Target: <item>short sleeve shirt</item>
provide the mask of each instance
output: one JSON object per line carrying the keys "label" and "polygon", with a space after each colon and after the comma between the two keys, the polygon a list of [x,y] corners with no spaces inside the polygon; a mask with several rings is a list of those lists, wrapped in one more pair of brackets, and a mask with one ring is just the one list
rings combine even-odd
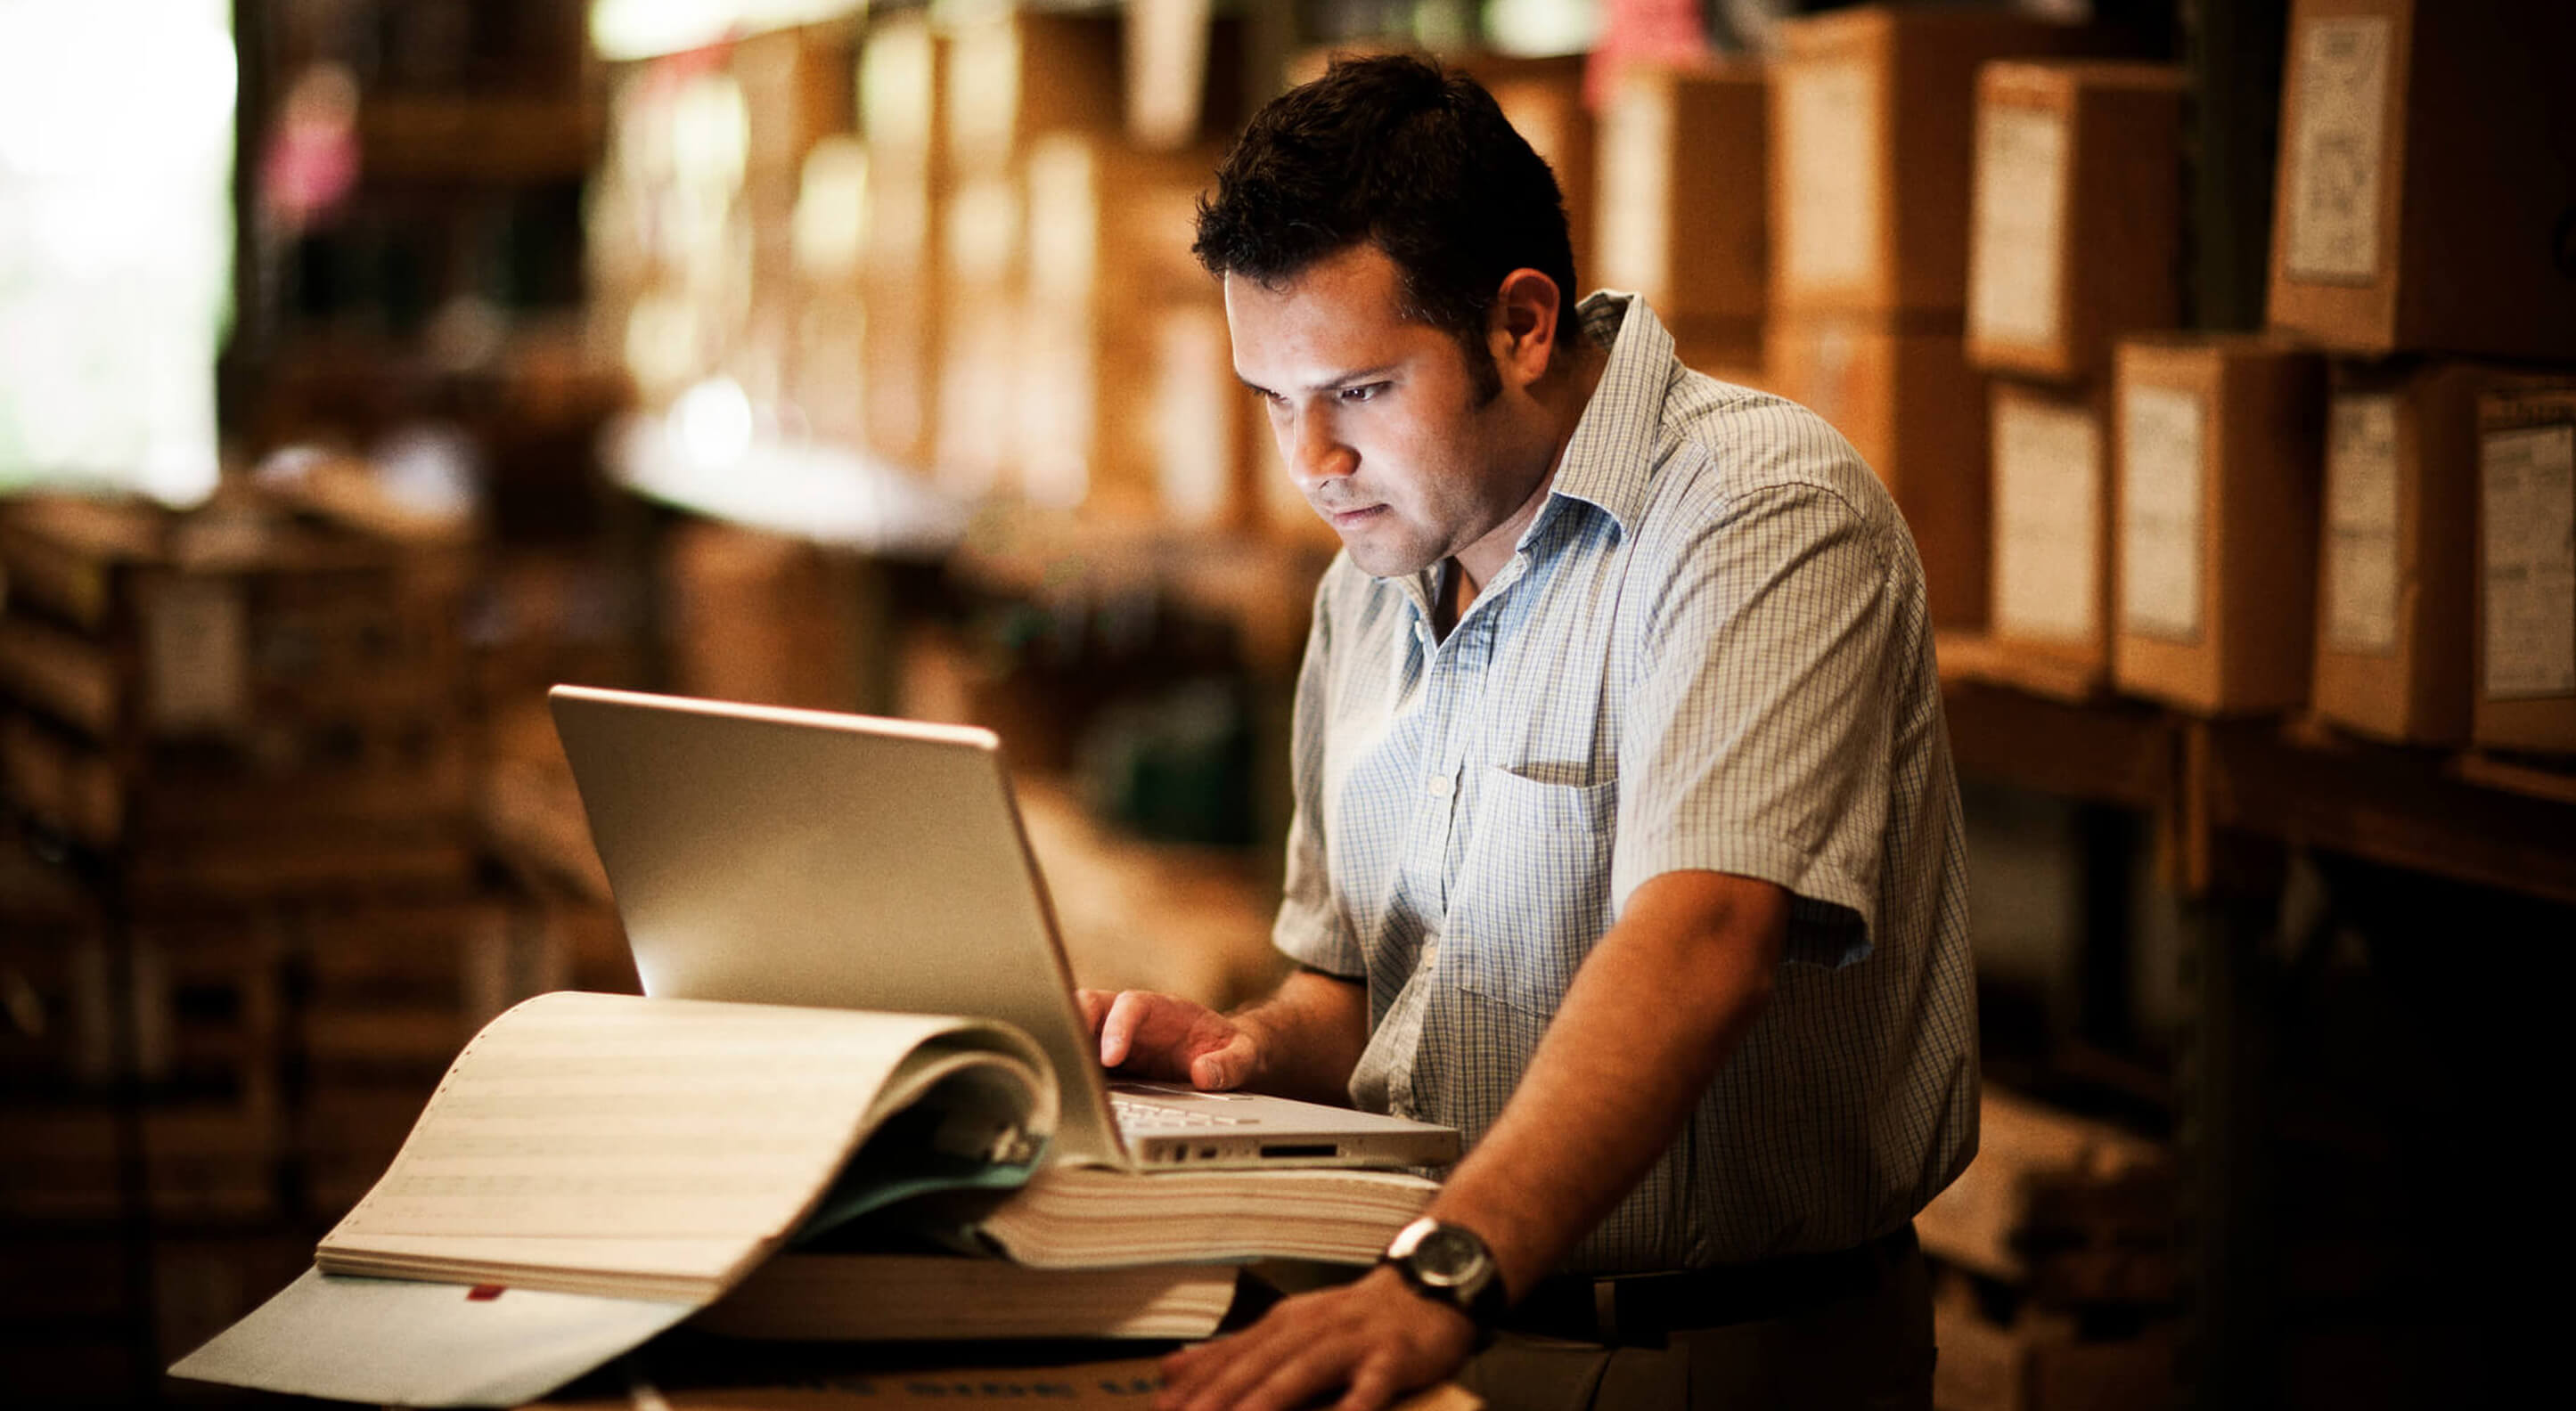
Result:
{"label": "short sleeve shirt", "polygon": [[1800,406],[1687,371],[1642,299],[1598,293],[1581,306],[1586,332],[1610,352],[1543,505],[1508,561],[1445,638],[1435,639],[1430,612],[1440,570],[1377,580],[1338,556],[1319,586],[1293,726],[1294,813],[1276,944],[1299,963],[1366,983],[1372,1033],[1350,1084],[1357,1105],[1455,1125],[1474,1143],[1501,1114],[1578,968],[1639,885],[1671,870],[1703,869],[1772,881],[1792,894],[1787,952],[1770,1001],[1667,1152],[1567,1261],[1571,1270],[1613,1272],[1694,1267],[1850,1247],[1902,1225],[1964,1166],[1976,1143],[1975,1021],[1960,821],[1918,556],[1893,502],[1845,440]]}

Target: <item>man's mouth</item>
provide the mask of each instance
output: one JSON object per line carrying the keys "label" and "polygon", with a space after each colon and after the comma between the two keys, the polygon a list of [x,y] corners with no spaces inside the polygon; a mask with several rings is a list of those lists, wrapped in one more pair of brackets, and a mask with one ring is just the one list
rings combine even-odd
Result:
{"label": "man's mouth", "polygon": [[1382,503],[1363,506],[1339,509],[1329,506],[1320,507],[1328,521],[1338,530],[1357,526],[1384,509]]}

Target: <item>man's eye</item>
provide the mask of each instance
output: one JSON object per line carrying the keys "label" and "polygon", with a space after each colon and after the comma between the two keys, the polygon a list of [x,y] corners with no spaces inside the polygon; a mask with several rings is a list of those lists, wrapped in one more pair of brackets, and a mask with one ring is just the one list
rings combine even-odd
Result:
{"label": "man's eye", "polygon": [[1377,382],[1344,388],[1340,390],[1340,398],[1346,402],[1366,402],[1374,400],[1386,390],[1389,384],[1382,382]]}

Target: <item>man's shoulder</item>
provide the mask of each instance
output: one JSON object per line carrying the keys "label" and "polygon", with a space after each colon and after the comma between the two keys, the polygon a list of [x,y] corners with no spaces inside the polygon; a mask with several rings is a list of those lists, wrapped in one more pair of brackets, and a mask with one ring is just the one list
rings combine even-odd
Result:
{"label": "man's shoulder", "polygon": [[1846,439],[1813,410],[1775,394],[1709,377],[1678,365],[1658,431],[1654,488],[1646,518],[1649,530],[1690,532],[1773,498],[1798,498],[1840,504],[1872,532],[1889,532],[1899,522],[1893,501],[1880,480]]}

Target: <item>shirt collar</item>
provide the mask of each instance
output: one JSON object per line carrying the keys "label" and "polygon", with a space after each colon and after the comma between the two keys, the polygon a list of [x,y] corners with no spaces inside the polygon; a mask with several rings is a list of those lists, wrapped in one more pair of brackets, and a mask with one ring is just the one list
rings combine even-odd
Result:
{"label": "shirt collar", "polygon": [[[1670,381],[1675,346],[1672,337],[1639,296],[1617,291],[1599,291],[1584,299],[1577,309],[1585,335],[1609,344],[1608,361],[1570,439],[1551,488],[1551,500],[1561,497],[1584,501],[1608,512],[1624,534],[1632,531],[1648,495],[1664,397]],[[1521,542],[1527,544],[1548,516],[1543,511]]]}

